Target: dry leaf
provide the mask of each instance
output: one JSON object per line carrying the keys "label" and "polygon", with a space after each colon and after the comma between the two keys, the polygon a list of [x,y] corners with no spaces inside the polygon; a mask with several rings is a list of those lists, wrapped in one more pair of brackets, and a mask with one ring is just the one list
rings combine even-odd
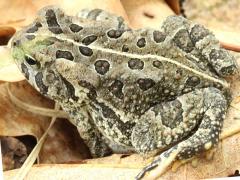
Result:
{"label": "dry leaf", "polygon": [[1,143],[2,155],[3,169],[4,171],[14,169],[20,168],[22,164],[26,159],[28,154],[27,153],[27,148],[25,144],[16,138],[12,137],[1,137]]}
{"label": "dry leaf", "polygon": [[222,46],[227,49],[230,50],[237,52],[240,52],[240,38],[235,38],[239,35],[240,31],[239,32],[229,31],[222,31],[217,29],[216,26],[214,27],[210,28],[213,32],[217,38],[221,43]]}
{"label": "dry leaf", "polygon": [[56,5],[62,8],[70,15],[74,15],[78,13],[81,9],[88,8],[99,8],[107,10],[110,10],[110,12],[121,15],[127,20],[127,17],[123,8],[119,0],[102,0],[100,4],[99,2],[101,1],[93,0],[86,0],[88,1],[82,0],[43,0],[39,1],[27,0],[10,0],[6,1],[0,1],[0,21],[0,25],[15,27],[17,29],[19,29],[31,23],[35,17],[36,16],[36,12],[43,7],[49,5]]}
{"label": "dry leaf", "polygon": [[165,0],[165,1],[169,6],[175,13],[176,14],[180,14],[181,11],[180,6],[180,1],[178,0]]}
{"label": "dry leaf", "polygon": [[15,63],[10,54],[10,52],[9,48],[5,47],[0,47],[0,81],[7,81],[9,82],[20,81],[24,79],[25,79],[21,72],[19,70]]}
{"label": "dry leaf", "polygon": [[0,25],[0,45],[4,45],[7,44],[7,43],[12,36],[15,32],[16,30],[14,28],[10,27],[3,26],[2,28]]}
{"label": "dry leaf", "polygon": [[164,0],[150,0],[152,1],[144,0],[140,0],[136,1],[130,0],[122,0],[123,5],[129,18],[130,23],[132,27],[136,29],[146,27],[156,28],[160,28],[162,22],[167,16],[171,15],[175,14],[174,13],[170,7],[166,4]]}

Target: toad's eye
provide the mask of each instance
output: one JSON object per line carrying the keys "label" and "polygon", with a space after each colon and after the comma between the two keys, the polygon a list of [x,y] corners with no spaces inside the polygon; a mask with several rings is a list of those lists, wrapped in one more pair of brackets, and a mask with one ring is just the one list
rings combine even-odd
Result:
{"label": "toad's eye", "polygon": [[36,65],[37,63],[37,61],[32,57],[28,55],[24,55],[26,56],[24,57],[26,62],[30,65]]}

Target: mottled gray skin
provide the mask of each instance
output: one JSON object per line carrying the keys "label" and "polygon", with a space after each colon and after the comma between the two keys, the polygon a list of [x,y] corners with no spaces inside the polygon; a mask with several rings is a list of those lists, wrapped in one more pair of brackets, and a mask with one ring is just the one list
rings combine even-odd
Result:
{"label": "mottled gray skin", "polygon": [[[180,149],[177,159],[186,159],[206,150],[217,144],[223,121],[228,108],[229,88],[223,77],[236,73],[237,69],[234,58],[226,50],[222,49],[213,34],[199,24],[195,24],[181,17],[175,16],[168,17],[162,24],[161,30],[145,29],[133,30],[128,28],[121,18],[100,10],[82,11],[79,16],[68,16],[56,7],[48,7],[40,11],[34,23],[17,33],[12,40],[12,54],[18,65],[30,83],[43,94],[60,103],[64,110],[68,112],[94,157],[104,156],[112,151],[128,152],[132,151],[144,154],[169,148],[158,160],[168,156],[176,149]],[[147,171],[156,166],[157,160],[143,170],[138,179]]]}

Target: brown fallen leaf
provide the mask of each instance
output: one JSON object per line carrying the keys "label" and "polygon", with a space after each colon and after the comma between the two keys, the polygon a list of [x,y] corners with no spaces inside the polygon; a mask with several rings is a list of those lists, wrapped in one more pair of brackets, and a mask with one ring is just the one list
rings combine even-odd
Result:
{"label": "brown fallen leaf", "polygon": [[[43,0],[39,1],[27,0],[9,0],[7,1],[0,1],[0,24],[2,26],[8,26],[13,27],[17,29],[20,29],[25,26],[31,23],[35,17],[38,10],[46,6],[51,5],[56,5],[60,7],[66,11],[69,15],[76,15],[81,9],[88,8],[99,8],[107,10],[113,13],[118,14],[122,16],[127,20],[128,19],[124,10],[119,0],[104,0],[100,1],[92,0],[83,1],[85,0],[70,0],[72,1],[65,0]],[[8,16],[5,16],[7,12]]]}
{"label": "brown fallen leaf", "polygon": [[3,81],[12,82],[24,80],[25,78],[19,70],[17,66],[13,60],[10,54],[10,49],[7,47],[0,46],[0,81]]}
{"label": "brown fallen leaf", "polygon": [[165,0],[165,1],[168,5],[175,13],[176,14],[180,15],[179,14],[181,13],[180,4],[179,0]]}
{"label": "brown fallen leaf", "polygon": [[239,38],[235,38],[239,35],[240,31],[239,32],[235,31],[236,32],[232,31],[222,31],[215,29],[217,28],[212,27],[212,29],[210,26],[210,28],[219,40],[221,43],[222,47],[223,47],[229,50],[237,52],[240,52],[240,40]]}
{"label": "brown fallen leaf", "polygon": [[[34,17],[35,16],[33,16],[36,11],[36,8],[35,8],[32,0],[11,0],[9,1],[1,1],[0,4],[0,25],[3,26],[9,26],[18,29],[30,23]],[[5,15],[8,14],[7,16]]]}
{"label": "brown fallen leaf", "polygon": [[19,140],[17,138],[11,137],[2,137],[0,138],[1,142],[3,166],[3,169],[4,171],[14,169],[20,168],[23,163],[26,159],[28,154],[27,153],[27,148],[24,143],[23,143]]}
{"label": "brown fallen leaf", "polygon": [[129,19],[131,27],[135,28],[135,29],[147,27],[156,28],[160,28],[161,24],[166,17],[174,14],[173,10],[166,4],[164,0],[149,0],[151,1],[145,0],[140,0],[136,1],[130,0],[121,0],[122,3],[125,9]]}
{"label": "brown fallen leaf", "polygon": [[2,26],[2,28],[0,25],[0,45],[4,45],[7,44],[7,43],[12,36],[16,31],[13,27]]}

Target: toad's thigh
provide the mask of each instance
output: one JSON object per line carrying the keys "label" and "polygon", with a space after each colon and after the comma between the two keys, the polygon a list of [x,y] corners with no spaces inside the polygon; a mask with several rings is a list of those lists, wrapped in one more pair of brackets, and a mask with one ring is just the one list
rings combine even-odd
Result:
{"label": "toad's thigh", "polygon": [[181,140],[192,133],[193,129],[199,124],[202,118],[204,110],[204,105],[203,90],[196,90],[178,97],[174,100],[169,102],[165,102],[156,105],[150,109],[142,116],[140,121],[134,128],[132,135],[132,143],[136,150],[143,153],[156,149],[160,149],[168,146]]}

